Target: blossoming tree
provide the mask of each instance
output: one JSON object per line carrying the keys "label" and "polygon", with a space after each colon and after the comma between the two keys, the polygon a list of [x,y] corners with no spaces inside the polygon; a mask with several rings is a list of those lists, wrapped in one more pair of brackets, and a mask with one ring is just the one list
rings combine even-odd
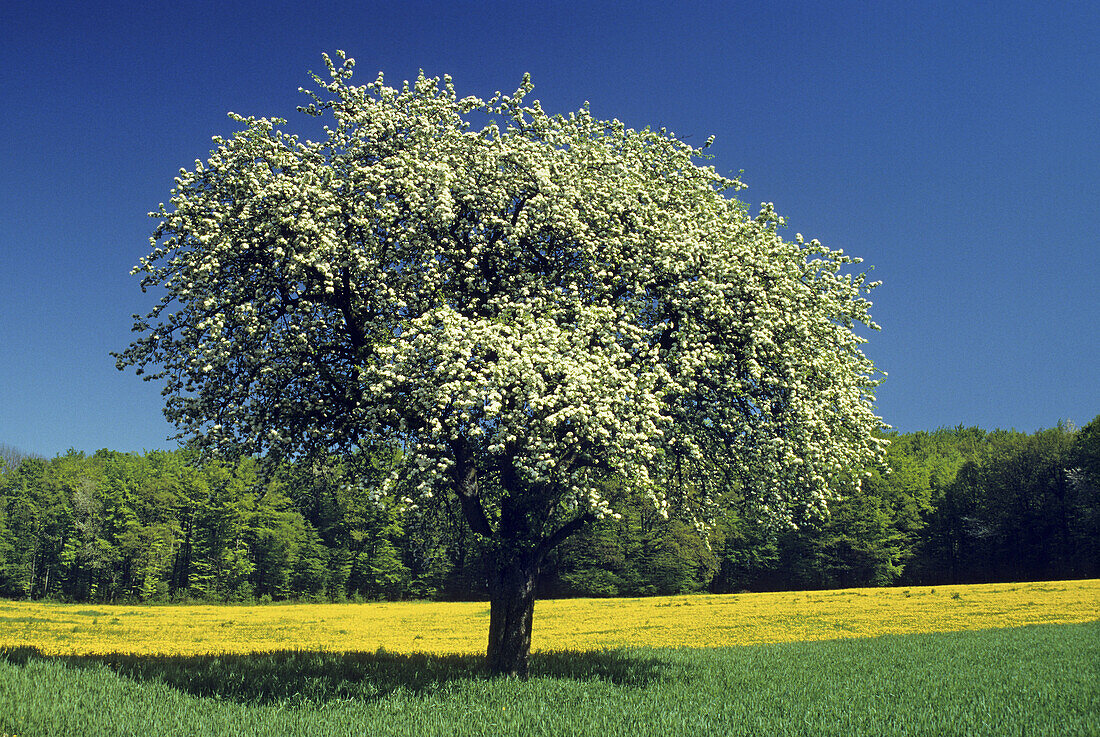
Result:
{"label": "blossoming tree", "polygon": [[[169,207],[160,206],[152,253],[141,261],[142,287],[163,289],[161,302],[133,328],[141,334],[117,361],[165,384],[166,415],[181,431],[212,450],[289,456],[346,452],[381,443],[397,449],[395,473],[411,504],[428,505],[454,494],[469,525],[493,550],[488,657],[494,671],[523,675],[527,670],[536,580],[541,561],[553,547],[597,518],[617,514],[601,480],[615,478],[661,509],[706,523],[732,483],[769,520],[789,520],[824,503],[882,455],[872,403],[877,371],[861,351],[855,324],[871,327],[866,276],[847,273],[854,259],[799,236],[789,243],[778,232],[783,222],[767,204],[754,216],[727,194],[743,185],[699,164],[703,153],[668,134],[595,119],[586,108],[565,117],[546,115],[537,101],[527,104],[528,77],[513,96],[458,98],[449,79],[420,78],[402,88],[350,84],[353,62],[340,53],[302,111],[335,120],[318,143],[282,132],[285,120],[232,117],[244,128],[229,140],[217,138],[209,160],[179,173]],[[701,483],[670,483],[671,470],[687,466]]]}

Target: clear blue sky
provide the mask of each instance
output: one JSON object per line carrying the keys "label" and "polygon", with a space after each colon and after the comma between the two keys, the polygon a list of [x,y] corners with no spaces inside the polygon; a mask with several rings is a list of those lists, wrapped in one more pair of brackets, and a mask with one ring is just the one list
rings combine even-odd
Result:
{"label": "clear blue sky", "polygon": [[314,122],[295,112],[310,71],[324,69],[320,53],[346,49],[364,83],[382,69],[391,85],[425,72],[452,75],[460,95],[513,91],[527,71],[546,110],[565,113],[589,101],[596,116],[620,118],[632,127],[664,126],[698,145],[715,134],[714,164],[722,174],[743,171],[747,202],[773,201],[795,231],[864,258],[884,284],[875,294],[873,316],[883,329],[872,335],[866,351],[890,376],[878,392],[879,415],[902,432],[963,424],[1033,431],[1066,418],[1082,425],[1100,412],[1100,18],[1096,3],[733,2],[540,2],[164,3],[3,3],[0,22],[0,442],[49,457],[70,448],[136,451],[172,446],[158,388],[116,368],[108,353],[130,343],[130,315],[152,306],[128,269],[149,250],[150,210],[168,199],[174,175],[208,153],[211,136],[234,131],[225,112],[286,117],[307,136],[320,137]]}

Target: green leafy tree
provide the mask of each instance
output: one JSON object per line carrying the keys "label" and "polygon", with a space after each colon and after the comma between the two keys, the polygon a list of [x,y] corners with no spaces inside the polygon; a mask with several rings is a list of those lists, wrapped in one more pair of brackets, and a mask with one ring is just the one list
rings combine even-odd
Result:
{"label": "green leafy tree", "polygon": [[1075,476],[1081,477],[1083,483],[1100,486],[1100,414],[1077,432],[1073,440],[1071,459]]}
{"label": "green leafy tree", "polygon": [[0,595],[9,595],[13,588],[9,579],[13,559],[15,555],[12,533],[7,524],[7,510],[8,488],[12,473],[8,464],[4,457],[0,454]]}
{"label": "green leafy tree", "polygon": [[1072,432],[1065,424],[1030,435],[1017,435],[1013,443],[997,451],[983,462],[978,475],[979,504],[978,513],[984,529],[980,554],[984,561],[984,575],[995,580],[1028,580],[1058,578],[1076,573],[1080,562],[1072,532],[1078,511],[1073,508],[1070,480],[1065,472],[1071,464]]}
{"label": "green leafy tree", "polygon": [[291,580],[294,574],[295,562],[299,555],[299,548],[305,541],[307,533],[304,520],[292,507],[292,502],[279,483],[273,481],[266,484],[261,493],[251,498],[243,523],[245,530],[245,540],[255,566],[251,578],[254,594],[259,597],[267,597],[271,599],[284,599],[291,595]]}
{"label": "green leafy tree", "polygon": [[4,594],[18,598],[39,598],[53,594],[61,588],[66,538],[71,526],[70,510],[64,488],[49,461],[32,457],[23,459],[17,468],[5,474],[4,494],[0,501],[11,551],[0,574]]}
{"label": "green leafy tree", "polygon": [[210,463],[204,468],[210,495],[200,506],[195,515],[193,539],[192,566],[188,590],[197,593],[200,597],[225,601],[241,601],[251,599],[254,591],[251,579],[255,566],[248,547],[246,522],[257,491],[258,480],[254,466],[239,470],[227,464]]}
{"label": "green leafy tree", "polygon": [[895,528],[895,515],[888,502],[872,484],[866,484],[868,488],[859,490],[834,505],[821,534],[819,566],[824,577],[824,586],[841,588],[888,585],[896,581],[902,571],[902,560],[906,555],[903,535]]}
{"label": "green leafy tree", "polygon": [[405,562],[401,549],[406,540],[403,505],[390,494],[383,495],[378,492],[383,477],[384,455],[365,450],[343,459],[333,457],[317,458],[284,469],[290,495],[307,522],[321,532],[335,570],[329,581],[333,598],[356,596],[371,598],[400,598],[412,592],[412,575]]}
{"label": "green leafy tree", "polygon": [[[590,596],[631,596],[686,593],[704,590],[710,585],[717,567],[717,560],[706,536],[685,521],[660,514],[652,505],[615,499],[615,508],[623,510],[618,517],[599,520],[563,543],[548,560],[542,588],[555,595]],[[606,485],[602,491],[614,494]]]}
{"label": "green leafy tree", "polygon": [[715,530],[713,545],[718,557],[718,568],[710,586],[715,593],[726,593],[769,588],[766,583],[779,562],[778,536],[774,527],[764,524],[748,509],[732,507],[720,518]]}
{"label": "green leafy tree", "polygon": [[160,208],[151,254],[139,265],[143,288],[164,289],[164,300],[134,326],[141,335],[117,361],[165,384],[166,416],[207,449],[279,456],[353,453],[362,447],[389,444],[398,449],[391,479],[406,484],[408,505],[430,505],[451,494],[491,557],[488,660],[498,673],[526,674],[537,573],[550,550],[595,520],[619,513],[600,492],[600,480],[614,474],[631,482],[650,505],[707,523],[720,499],[699,487],[664,487],[654,482],[674,462],[739,468],[754,481],[748,492],[769,517],[787,521],[823,507],[836,488],[883,455],[872,405],[877,371],[861,351],[856,324],[872,327],[865,296],[874,284],[846,272],[857,260],[798,236],[790,243],[778,234],[784,221],[766,204],[754,218],[730,193],[743,185],[699,164],[702,153],[669,134],[597,119],[585,108],[567,117],[547,115],[529,96],[529,79],[511,96],[458,98],[450,81],[421,77],[400,89],[350,83],[353,62],[326,59],[329,74],[303,111],[333,119],[319,143],[281,131],[285,120],[232,117],[245,128],[178,177],[169,207]]}
{"label": "green leafy tree", "polygon": [[1070,520],[1071,536],[1075,543],[1077,563],[1074,569],[1083,577],[1100,577],[1100,414],[1077,432],[1074,438],[1066,473],[1070,486]]}
{"label": "green leafy tree", "polygon": [[[1097,494],[1085,481],[1074,451],[1082,441],[1082,432],[1061,423],[1057,428],[1042,430],[1032,435],[1001,430],[986,433],[972,429],[956,429],[954,437],[940,446],[941,467],[949,469],[962,459],[953,478],[947,473],[934,474],[931,480],[931,510],[913,548],[916,554],[906,579],[921,583],[1029,580],[1096,575],[1095,545]],[[926,458],[925,465],[937,465]]]}
{"label": "green leafy tree", "polygon": [[296,551],[296,555],[292,565],[290,585],[292,594],[297,598],[318,599],[322,598],[329,584],[330,573],[328,568],[330,556],[315,528],[307,522],[303,522],[303,534]]}
{"label": "green leafy tree", "polygon": [[563,543],[548,560],[543,575],[543,586],[556,594],[586,597],[615,597],[632,593],[630,583],[624,577],[628,563],[625,543],[629,542],[625,535],[619,533],[614,520],[600,520]]}

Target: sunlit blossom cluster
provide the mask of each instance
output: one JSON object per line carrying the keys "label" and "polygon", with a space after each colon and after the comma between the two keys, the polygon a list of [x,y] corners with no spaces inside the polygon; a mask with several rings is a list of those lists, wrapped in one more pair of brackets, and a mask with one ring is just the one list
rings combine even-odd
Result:
{"label": "sunlit blossom cluster", "polygon": [[[164,383],[167,417],[212,449],[292,455],[392,442],[409,504],[426,504],[457,483],[462,469],[476,467],[487,507],[496,488],[518,484],[538,504],[550,529],[580,513],[616,514],[597,481],[612,476],[627,480],[662,509],[676,508],[701,521],[732,484],[752,497],[767,518],[794,522],[800,509],[821,509],[832,494],[883,457],[872,400],[878,372],[861,350],[856,325],[874,329],[866,296],[874,284],[848,271],[857,260],[810,240],[782,238],[783,221],[766,202],[755,215],[730,195],[744,185],[700,163],[705,153],[667,133],[596,119],[586,107],[567,116],[551,116],[526,99],[533,88],[528,78],[513,95],[458,98],[450,81],[421,77],[395,90],[381,76],[363,87],[350,84],[353,61],[340,55],[302,110],[334,121],[317,142],[283,132],[284,120],[232,116],[244,129],[229,139],[216,138],[209,159],[179,173],[169,206],[159,207],[151,254],[137,266],[144,287],[164,290],[160,304],[134,327],[141,335],[118,361]],[[666,483],[684,465],[693,470],[693,485]]]}

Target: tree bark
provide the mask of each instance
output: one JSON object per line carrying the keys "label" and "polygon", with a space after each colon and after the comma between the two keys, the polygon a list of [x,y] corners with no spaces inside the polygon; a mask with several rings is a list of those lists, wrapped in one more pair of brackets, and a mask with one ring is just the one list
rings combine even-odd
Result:
{"label": "tree bark", "polygon": [[594,514],[584,513],[565,524],[550,536],[533,536],[531,514],[537,514],[540,497],[524,487],[510,458],[500,463],[500,481],[506,493],[501,501],[499,518],[495,527],[490,522],[480,498],[477,467],[463,438],[450,441],[456,462],[451,470],[454,487],[465,517],[473,532],[495,541],[495,558],[489,583],[490,611],[487,664],[491,673],[526,679],[528,671],[536,584],[541,564],[550,550],[594,520]]}
{"label": "tree bark", "polygon": [[594,520],[594,515],[587,513],[576,518],[542,541],[531,550],[512,554],[496,561],[496,568],[490,584],[490,617],[487,659],[489,669],[495,674],[526,679],[528,675],[533,615],[537,580],[541,564],[550,550]]}
{"label": "tree bark", "polygon": [[493,673],[526,679],[528,675],[535,591],[539,564],[532,556],[518,556],[512,559],[500,561],[490,585],[490,616],[487,660],[489,668]]}

